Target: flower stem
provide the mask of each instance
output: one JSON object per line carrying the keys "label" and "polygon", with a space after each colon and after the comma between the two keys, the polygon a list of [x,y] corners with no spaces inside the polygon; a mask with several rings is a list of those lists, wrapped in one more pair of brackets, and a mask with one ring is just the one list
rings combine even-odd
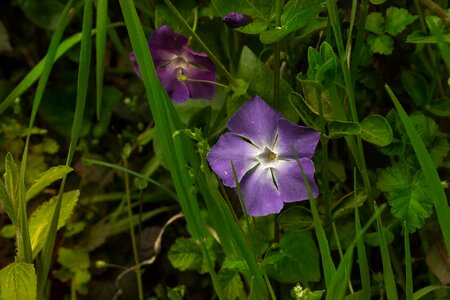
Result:
{"label": "flower stem", "polygon": [[[130,233],[132,245],[132,248],[135,264],[139,264],[139,257],[137,247],[135,234],[134,229],[134,225],[132,221],[132,215],[131,202],[129,182],[129,177],[128,173],[124,173],[125,185],[125,189],[127,204],[127,210],[130,229]],[[140,269],[139,268],[135,270],[136,274],[137,285],[139,297],[139,300],[144,300],[142,281],[140,273]],[[124,165],[126,169],[128,164],[126,157],[124,158]]]}
{"label": "flower stem", "polygon": [[178,80],[183,81],[195,82],[200,83],[206,83],[211,84],[222,87],[226,89],[233,89],[230,86],[220,83],[207,80],[195,79],[191,79],[186,77],[180,78],[179,76]]}

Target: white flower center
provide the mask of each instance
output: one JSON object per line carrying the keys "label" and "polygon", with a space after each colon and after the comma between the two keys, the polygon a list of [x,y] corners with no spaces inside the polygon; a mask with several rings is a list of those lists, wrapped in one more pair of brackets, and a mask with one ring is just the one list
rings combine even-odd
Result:
{"label": "white flower center", "polygon": [[263,168],[270,168],[274,167],[277,161],[277,154],[268,148],[266,146],[263,151],[259,154],[258,154],[257,158]]}

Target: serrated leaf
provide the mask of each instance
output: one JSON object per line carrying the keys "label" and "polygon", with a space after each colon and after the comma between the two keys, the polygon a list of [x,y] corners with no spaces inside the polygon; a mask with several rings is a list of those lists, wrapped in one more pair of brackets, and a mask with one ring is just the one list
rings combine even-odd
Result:
{"label": "serrated leaf", "polygon": [[[36,257],[43,247],[50,228],[51,221],[55,210],[57,195],[37,208],[32,214],[29,221],[29,229],[31,240],[31,244],[33,253],[33,257]],[[78,200],[79,194],[79,190],[74,190],[63,194],[61,209],[58,222],[58,229],[65,225],[73,210]]]}
{"label": "serrated leaf", "polygon": [[313,227],[313,220],[312,215],[310,211],[304,207],[300,206],[293,206],[283,211],[278,217],[278,223],[281,229],[286,230],[284,231],[295,230],[299,231],[306,230]]}
{"label": "serrated leaf", "polygon": [[428,190],[428,185],[421,171],[417,172],[412,178],[407,168],[404,168],[401,164],[397,164],[382,171],[378,177],[377,188],[384,192],[391,206],[391,211],[393,215],[401,220],[406,220],[411,233],[422,227],[424,222],[431,214],[433,210],[433,202]]}
{"label": "serrated leaf", "polygon": [[368,15],[366,20],[365,27],[366,30],[376,34],[380,34],[380,35],[384,33],[384,19],[382,14],[378,12],[373,12]]}
{"label": "serrated leaf", "polygon": [[288,35],[288,34],[308,25],[309,21],[323,9],[323,0],[290,0],[286,5],[281,16],[281,26],[271,29],[265,31],[260,34],[260,39],[262,43],[267,44],[273,43]]}
{"label": "serrated leaf", "polygon": [[357,135],[361,133],[361,127],[358,123],[347,121],[332,121],[327,124],[328,132],[328,137],[331,139],[339,138],[348,135]]}
{"label": "serrated leaf", "polygon": [[[285,283],[306,282],[313,281],[315,282],[320,280],[320,267],[318,251],[309,231],[304,231],[300,232],[296,231],[290,231],[280,240],[280,251],[269,253],[267,257],[264,258],[263,264],[266,271],[269,276],[280,282]],[[277,258],[272,260],[275,256]]]}
{"label": "serrated leaf", "polygon": [[31,186],[26,193],[26,201],[28,201],[34,197],[38,194],[45,188],[54,182],[62,178],[73,170],[72,168],[64,165],[59,165],[61,166],[52,167],[46,171],[41,174],[38,178],[34,180]]}
{"label": "serrated leaf", "polygon": [[11,220],[15,223],[17,216],[18,187],[19,185],[19,169],[12,156],[11,153],[8,152],[5,158],[5,171],[4,175],[5,185],[6,191],[9,197],[10,203],[11,208],[12,206],[12,212],[10,216]]}
{"label": "serrated leaf", "polygon": [[[168,258],[172,265],[176,268],[182,271],[189,270],[195,270],[202,274],[207,272],[207,258],[203,256],[202,250],[199,244],[192,240],[182,237],[176,239],[175,243],[171,247],[168,253]],[[215,261],[215,255],[208,247],[208,252],[209,258],[211,262]]]}
{"label": "serrated leaf", "polygon": [[223,290],[223,295],[225,300],[245,299],[245,295],[244,286],[239,273],[228,269],[222,269],[218,274],[218,278],[220,283]]}
{"label": "serrated leaf", "polygon": [[16,215],[14,210],[13,205],[9,197],[3,182],[0,182],[0,208],[4,210],[4,212],[8,215],[11,220],[13,224],[17,224],[16,221]]}
{"label": "serrated leaf", "polygon": [[87,284],[91,278],[90,272],[89,274],[90,260],[89,254],[86,250],[78,249],[72,249],[61,247],[58,251],[58,256],[57,261],[61,264],[62,268],[53,272],[54,276],[58,278],[63,282],[71,280],[73,286],[75,286],[76,290],[82,294],[86,294],[88,290],[87,289]]}
{"label": "serrated leaf", "polygon": [[441,166],[450,149],[450,146],[447,138],[443,136],[436,138],[431,147],[430,154],[430,155],[433,161],[436,166],[437,167]]}
{"label": "serrated leaf", "polygon": [[421,107],[428,102],[430,95],[428,88],[428,84],[425,78],[420,74],[411,71],[407,71],[402,73],[401,77],[401,81],[404,88],[413,101],[416,106]]}
{"label": "serrated leaf", "polygon": [[415,21],[417,17],[410,14],[406,9],[402,8],[393,7],[389,7],[386,12],[386,30],[390,35],[395,36],[402,32],[407,26]]}
{"label": "serrated leaf", "polygon": [[436,122],[431,118],[426,116],[419,112],[417,112],[410,115],[410,118],[419,136],[423,142],[426,147],[429,147],[436,137],[438,132],[438,126]]}
{"label": "serrated leaf", "polygon": [[392,128],[390,126],[387,120],[381,115],[373,114],[365,118],[361,123],[361,138],[365,140],[378,146],[387,146],[392,142],[393,136]]}
{"label": "serrated leaf", "polygon": [[35,270],[33,264],[21,263],[13,263],[0,270],[0,300],[33,300],[37,298],[37,282]]}
{"label": "serrated leaf", "polygon": [[394,43],[393,38],[388,35],[385,34],[381,35],[371,35],[367,40],[368,43],[372,52],[380,54],[387,55],[391,54],[394,48]]}
{"label": "serrated leaf", "polygon": [[428,106],[426,108],[429,112],[437,116],[442,117],[446,117],[450,116],[450,99],[448,98],[440,98],[438,99],[432,100]]}

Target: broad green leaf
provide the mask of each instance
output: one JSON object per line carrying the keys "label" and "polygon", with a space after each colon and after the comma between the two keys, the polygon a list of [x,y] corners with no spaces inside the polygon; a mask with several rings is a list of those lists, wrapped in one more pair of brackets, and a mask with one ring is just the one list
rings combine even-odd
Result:
{"label": "broad green leaf", "polygon": [[318,115],[319,113],[319,101],[321,101],[323,113],[325,120],[330,121],[335,120],[335,116],[334,116],[331,102],[331,98],[329,90],[324,87],[319,83],[314,81],[308,80],[301,80],[301,83],[304,94],[305,103],[310,109],[312,111]]}
{"label": "broad green leaf", "polygon": [[397,164],[382,171],[378,177],[377,188],[385,193],[391,207],[392,214],[401,220],[406,220],[409,228],[409,232],[413,233],[422,227],[426,219],[430,216],[433,211],[433,201],[428,189],[428,185],[421,170],[412,176],[407,168],[402,164]]}
{"label": "broad green leaf", "polygon": [[386,32],[393,36],[395,36],[402,32],[407,26],[415,21],[417,17],[410,14],[406,9],[402,8],[393,7],[389,7],[386,12]]}
{"label": "broad green leaf", "polygon": [[[182,237],[176,239],[175,243],[171,247],[168,253],[168,258],[172,265],[176,268],[182,271],[191,270],[195,270],[202,274],[208,271],[206,264],[208,259],[204,256],[199,244],[192,240]],[[213,240],[209,240],[205,243],[209,243],[208,252],[209,258],[213,263],[215,260],[215,254],[211,251],[212,241]]]}
{"label": "broad green leaf", "polygon": [[0,236],[6,239],[11,239],[15,237],[16,235],[16,226],[12,224],[6,224],[2,226],[0,232]]}
{"label": "broad green leaf", "polygon": [[335,54],[330,44],[324,41],[320,47],[320,51],[318,51],[312,47],[308,47],[308,69],[307,76],[308,80],[316,81],[323,85],[324,87],[328,87],[335,84],[337,69],[337,59]]}
{"label": "broad green leaf", "polygon": [[[380,240],[378,232],[369,232],[364,235],[364,242],[368,245],[373,247],[377,247],[380,246]],[[394,241],[395,237],[393,233],[388,229],[383,227],[383,229],[387,244],[391,244]]]}
{"label": "broad green leaf", "polygon": [[394,48],[394,41],[392,37],[388,35],[384,34],[382,35],[370,35],[367,40],[368,43],[372,52],[380,54],[387,55],[391,54]]}
{"label": "broad green leaf", "polygon": [[365,27],[366,30],[376,34],[380,35],[384,33],[384,19],[382,14],[378,12],[373,12],[368,15],[366,20]]}
{"label": "broad green leaf", "polygon": [[13,263],[0,270],[0,300],[32,300],[36,299],[37,295],[37,282],[35,270],[33,264],[21,263]]}
{"label": "broad green leaf", "polygon": [[430,97],[430,94],[428,88],[428,84],[425,78],[421,74],[410,71],[407,71],[402,73],[401,77],[401,81],[404,88],[407,92],[413,101],[416,106],[421,107],[427,103]]}
{"label": "broad green leaf", "polygon": [[339,138],[344,136],[347,135],[357,135],[361,133],[361,128],[360,124],[354,122],[336,121],[332,121],[327,124],[328,132],[328,137],[331,139]]}
{"label": "broad green leaf", "polygon": [[19,169],[12,156],[11,153],[8,152],[5,158],[5,171],[4,175],[5,185],[6,191],[9,197],[10,205],[13,210],[11,217],[13,222],[17,220],[18,198],[19,176]]}
{"label": "broad green leaf", "polygon": [[225,298],[224,300],[228,300],[243,299],[245,298],[245,293],[244,286],[239,273],[228,269],[222,269],[218,274],[218,279],[221,284]]}
{"label": "broad green leaf", "polygon": [[386,118],[390,125],[393,131],[393,138],[392,143],[387,146],[379,148],[384,153],[391,156],[396,155],[402,155],[404,152],[406,147],[407,137],[405,130],[395,110],[391,110],[387,113]]}
{"label": "broad green leaf", "polygon": [[[36,257],[44,245],[50,226],[51,220],[55,210],[57,195],[37,208],[32,214],[29,221],[29,228],[33,253],[33,257]],[[73,210],[78,200],[79,194],[79,190],[63,193],[62,204],[57,227],[59,229],[65,225]]]}
{"label": "broad green leaf", "polygon": [[354,212],[355,207],[359,207],[364,204],[364,203],[367,199],[367,193],[366,189],[362,188],[360,188],[355,191],[357,192],[353,191],[344,196],[340,201],[339,199],[339,204],[334,208],[333,215],[334,219],[348,214]]}
{"label": "broad green leaf", "polygon": [[430,156],[435,164],[436,168],[442,165],[444,161],[444,159],[447,155],[450,149],[450,146],[448,140],[445,136],[441,136],[437,138],[436,138],[431,147],[430,152]]}
{"label": "broad green leaf", "polygon": [[62,165],[60,166],[52,167],[43,173],[32,183],[31,187],[27,190],[26,195],[26,201],[28,201],[34,197],[41,192],[44,188],[48,186],[57,180],[62,179],[66,174],[70,173],[73,169],[67,166]]}
{"label": "broad green leaf", "polygon": [[450,98],[441,98],[433,100],[426,107],[427,110],[431,113],[437,116],[442,117],[446,117],[450,116]]}
{"label": "broad green leaf", "polygon": [[287,3],[281,16],[281,26],[270,29],[265,31],[260,34],[260,39],[262,43],[267,44],[273,43],[281,39],[290,33],[308,25],[309,21],[319,13],[324,7],[324,1],[320,0],[292,0]]}
{"label": "broad green leaf", "polygon": [[[249,83],[249,90],[252,94],[257,95],[266,100],[269,104],[273,103],[273,71],[268,67],[248,48],[245,45],[242,50],[237,73],[238,78],[242,79]],[[287,119],[296,122],[298,118],[289,101],[280,101],[278,109]],[[288,99],[289,94],[293,90],[286,81],[282,80],[280,82],[280,99]],[[232,114],[243,104],[232,101],[228,101],[228,104],[233,107],[229,107],[229,114]],[[246,101],[250,99],[245,99]]]}
{"label": "broad green leaf", "polygon": [[89,272],[90,262],[89,252],[85,250],[79,249],[72,249],[61,247],[58,251],[58,262],[62,267],[62,268],[53,272],[53,275],[59,279],[64,282],[71,281],[76,290],[81,294],[87,294],[88,290],[87,284],[90,280],[91,276]]}
{"label": "broad green leaf", "polygon": [[426,147],[429,147],[436,137],[438,133],[438,126],[435,120],[419,112],[416,112],[412,114],[411,113],[410,118],[419,136],[423,142]]}
{"label": "broad green leaf", "polygon": [[278,281],[284,283],[307,282],[311,281],[315,282],[320,280],[320,269],[319,254],[314,241],[310,232],[306,231],[301,232],[295,231],[290,231],[281,240],[279,245],[280,249],[279,251],[269,253],[264,259],[263,264],[268,275]]}
{"label": "broad green leaf", "polygon": [[0,209],[4,209],[3,210],[9,217],[13,223],[14,224],[16,224],[16,216],[13,205],[10,198],[9,197],[3,182],[0,181]]}
{"label": "broad green leaf", "polygon": [[246,94],[249,87],[249,83],[241,79],[236,79],[239,85],[237,89],[233,92],[232,99],[235,99]]}
{"label": "broad green leaf", "polygon": [[387,120],[383,116],[374,114],[375,115],[370,115],[364,119],[361,123],[361,136],[364,140],[374,144],[378,146],[387,146],[392,142],[393,138],[393,134],[392,129]]}
{"label": "broad green leaf", "polygon": [[59,18],[65,6],[59,1],[55,0],[43,0],[39,1],[29,0],[18,0],[17,3],[23,12],[32,22],[46,30],[50,31],[55,29],[58,23]]}
{"label": "broad green leaf", "polygon": [[306,103],[306,102],[302,95],[299,94],[295,92],[293,92],[289,94],[289,100],[292,105],[302,121],[303,121],[305,125],[311,128],[316,130],[320,130],[320,127],[318,117],[309,107]]}
{"label": "broad green leaf", "polygon": [[281,229],[288,231],[292,230],[293,231],[299,231],[311,229],[313,226],[313,220],[311,212],[306,208],[302,206],[293,206],[283,211],[278,217],[278,223]]}

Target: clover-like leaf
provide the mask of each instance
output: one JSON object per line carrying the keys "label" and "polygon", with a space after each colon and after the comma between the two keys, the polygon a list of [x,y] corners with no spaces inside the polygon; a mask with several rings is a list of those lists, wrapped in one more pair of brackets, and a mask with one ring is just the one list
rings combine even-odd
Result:
{"label": "clover-like leaf", "polygon": [[394,48],[394,42],[391,36],[384,34],[382,35],[376,35],[378,36],[373,35],[369,36],[368,40],[367,40],[369,45],[372,52],[380,54],[387,55],[391,54]]}
{"label": "clover-like leaf", "polygon": [[[198,243],[190,239],[182,237],[176,239],[175,243],[171,247],[168,253],[168,258],[172,265],[176,268],[182,271],[189,270],[195,270],[202,274],[207,272],[207,260],[208,258],[204,257],[201,247]],[[214,252],[210,250],[212,245],[212,240],[205,241],[208,252],[209,260],[212,262],[216,259]]]}
{"label": "clover-like leaf", "polygon": [[384,19],[381,13],[377,12],[373,12],[368,15],[366,20],[365,27],[366,30],[376,34],[383,34],[384,32]]}
{"label": "clover-like leaf", "polygon": [[393,215],[401,220],[406,220],[408,225],[408,229],[411,233],[422,227],[425,221],[431,214],[433,210],[433,201],[429,192],[427,182],[422,172],[418,171],[412,176],[409,170],[400,163],[399,163],[382,171],[377,182],[377,188],[384,192],[391,206],[391,211]]}
{"label": "clover-like leaf", "polygon": [[395,36],[402,32],[407,26],[415,21],[418,17],[411,15],[405,8],[389,7],[386,12],[386,30],[390,35]]}

